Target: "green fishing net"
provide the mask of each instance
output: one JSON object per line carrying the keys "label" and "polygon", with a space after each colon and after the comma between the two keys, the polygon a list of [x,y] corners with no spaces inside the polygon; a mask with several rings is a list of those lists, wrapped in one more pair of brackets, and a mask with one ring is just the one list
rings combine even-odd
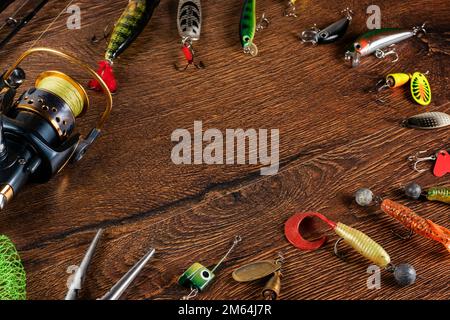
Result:
{"label": "green fishing net", "polygon": [[7,236],[0,235],[0,300],[26,300],[26,275],[19,255],[14,245]]}

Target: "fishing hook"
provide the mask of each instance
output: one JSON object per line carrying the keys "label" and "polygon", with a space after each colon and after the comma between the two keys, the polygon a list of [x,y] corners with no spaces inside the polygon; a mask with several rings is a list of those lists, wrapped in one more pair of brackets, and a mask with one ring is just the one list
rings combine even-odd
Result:
{"label": "fishing hook", "polygon": [[434,155],[426,157],[420,157],[420,155],[425,153],[428,151],[420,151],[413,155],[408,157],[408,161],[413,162],[413,168],[416,172],[421,173],[422,173],[428,170],[426,169],[419,169],[418,166],[420,163],[430,161],[436,161],[438,156]]}
{"label": "fishing hook", "polygon": [[394,55],[395,57],[395,59],[391,62],[394,63],[398,62],[399,58],[399,56],[395,49],[396,48],[392,48],[392,49],[388,51],[384,51],[381,49],[377,49],[375,53],[375,56],[380,59],[384,59],[385,58],[389,55]]}
{"label": "fishing hook", "polygon": [[269,27],[270,23],[269,19],[267,18],[265,13],[263,13],[261,18],[259,22],[256,27],[256,31],[258,32],[263,30]]}

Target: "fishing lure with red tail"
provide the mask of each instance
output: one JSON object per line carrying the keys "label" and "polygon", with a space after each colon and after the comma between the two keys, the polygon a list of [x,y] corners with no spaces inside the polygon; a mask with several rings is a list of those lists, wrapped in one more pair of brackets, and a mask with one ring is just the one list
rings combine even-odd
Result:
{"label": "fishing lure with red tail", "polygon": [[381,210],[398,221],[410,231],[409,238],[414,233],[421,235],[421,236],[438,242],[444,245],[446,249],[450,252],[450,231],[447,229],[433,222],[418,215],[412,210],[405,206],[392,200],[386,199],[384,200],[379,197],[375,197],[373,193],[370,189],[364,188],[356,191],[355,199],[358,204],[362,206],[367,206],[379,204],[381,205]]}
{"label": "fishing lure with red tail", "polygon": [[425,198],[430,201],[436,201],[445,203],[450,204],[450,187],[432,187],[427,190],[423,190],[423,188],[418,184],[413,182],[405,186],[405,195],[412,199],[417,200],[421,198]]}
{"label": "fishing lure with red tail", "polygon": [[[116,59],[127,49],[142,32],[150,20],[156,7],[159,5],[160,0],[129,0],[129,3],[114,27],[105,55],[104,60],[99,62],[99,68],[97,72],[100,75],[107,85],[111,92],[117,92],[117,82],[114,75],[112,66],[115,59]],[[99,84],[95,79],[89,82],[89,88],[96,90],[100,90]]]}
{"label": "fishing lure with red tail", "polygon": [[379,59],[383,59],[390,54],[395,56],[394,62],[398,61],[399,57],[393,46],[398,43],[418,35],[422,33],[426,33],[425,24],[419,27],[415,27],[411,30],[391,28],[386,28],[373,30],[366,33],[357,38],[351,45],[345,54],[345,58],[347,61],[351,61],[353,68],[359,66],[361,61],[361,57],[367,56],[373,54]]}
{"label": "fishing lure with red tail", "polygon": [[176,65],[175,66],[178,71],[185,71],[190,65],[194,65],[198,69],[203,69],[204,65],[201,61],[197,64],[194,62],[195,54],[193,47],[193,41],[197,41],[200,39],[202,23],[202,15],[201,0],[180,0],[178,6],[177,23],[179,34],[181,38],[182,52],[187,61],[187,65],[185,67],[181,68]]}
{"label": "fishing lure with red tail", "polygon": [[341,259],[342,255],[338,253],[338,244],[343,240],[361,255],[376,265],[389,271],[394,273],[394,276],[399,285],[409,285],[414,283],[416,278],[416,273],[414,268],[408,264],[402,264],[395,266],[391,263],[391,259],[388,253],[378,243],[362,232],[346,225],[340,222],[335,222],[330,220],[322,214],[314,212],[300,213],[293,216],[285,223],[285,235],[289,242],[301,250],[316,250],[323,246],[327,240],[326,236],[314,241],[309,241],[303,238],[299,230],[300,224],[307,218],[318,218],[327,224],[341,238],[335,243],[334,252]]}

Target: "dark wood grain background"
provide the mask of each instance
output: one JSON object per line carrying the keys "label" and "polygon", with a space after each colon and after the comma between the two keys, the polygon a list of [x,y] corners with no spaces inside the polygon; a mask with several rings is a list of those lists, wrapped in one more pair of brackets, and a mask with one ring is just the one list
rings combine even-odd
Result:
{"label": "dark wood grain background", "polygon": [[[271,21],[270,27],[255,36],[261,55],[253,59],[243,54],[239,44],[238,27],[242,0],[222,1],[204,0],[204,22],[202,38],[195,46],[207,70],[177,73],[172,66],[179,58],[179,38],[176,26],[176,0],[162,0],[151,22],[138,40],[116,63],[115,68],[120,88],[114,99],[114,110],[101,138],[79,164],[69,167],[46,185],[29,185],[0,215],[0,233],[8,235],[17,244],[28,275],[28,298],[33,299],[62,299],[67,289],[68,267],[79,264],[97,229],[103,227],[106,231],[88,273],[82,299],[94,299],[101,296],[152,246],[158,253],[125,294],[126,299],[178,299],[187,293],[177,283],[178,276],[195,261],[212,266],[226,252],[234,236],[241,235],[243,240],[217,275],[217,280],[198,298],[203,299],[258,299],[263,283],[237,284],[230,276],[234,268],[250,261],[274,258],[280,251],[284,257],[282,299],[449,299],[449,255],[443,246],[417,236],[407,241],[398,240],[390,233],[401,226],[388,216],[359,208],[352,204],[352,195],[358,187],[368,186],[377,192],[406,204],[425,217],[449,228],[449,206],[444,204],[408,201],[400,192],[403,185],[414,180],[425,186],[450,185],[450,175],[437,180],[430,172],[419,174],[410,169],[406,157],[420,150],[435,151],[449,146],[448,130],[423,132],[404,129],[399,124],[403,118],[429,110],[450,112],[448,79],[450,68],[450,8],[448,0],[376,1],[299,1],[299,18],[283,18],[284,0],[258,0],[258,16],[265,12]],[[193,131],[194,120],[202,120],[204,128],[272,128],[280,130],[280,172],[273,177],[259,176],[259,165],[218,166],[195,165],[178,166],[171,162],[171,132],[179,127]],[[319,224],[309,236],[314,237],[325,231],[331,240],[321,251],[301,252],[286,242],[283,232],[284,223],[294,212],[317,211],[364,231],[385,247],[395,263],[407,262],[414,265],[420,277],[414,286],[402,288],[396,286],[390,274],[383,272],[381,290],[368,290],[366,286],[368,262],[353,253],[347,263],[338,260],[331,252],[336,236]],[[75,1],[82,9],[82,30],[68,30],[65,23],[70,14],[63,13],[36,45],[52,47],[72,53],[94,66],[103,54],[107,42],[89,43],[92,36],[102,37],[104,26],[112,26],[128,1]],[[342,61],[346,45],[366,29],[366,9],[371,3],[381,6],[383,27],[411,27],[428,21],[428,34],[425,38],[406,41],[398,46],[400,60],[395,64],[368,57],[359,69],[351,69]],[[433,102],[427,109],[412,103],[405,89],[383,95],[384,104],[371,91],[378,80],[389,72],[428,71],[433,91]],[[4,69],[29,48],[69,1],[51,1],[1,52],[0,66]],[[348,6],[356,13],[349,33],[344,40],[334,45],[312,47],[299,44],[296,34],[316,23],[322,27],[340,18],[340,11]],[[40,71],[56,68],[68,72],[85,84],[87,76],[50,57],[39,56],[24,63],[29,79],[34,79]],[[93,105],[82,126],[84,132],[93,124],[102,104],[101,95],[92,93]]]}

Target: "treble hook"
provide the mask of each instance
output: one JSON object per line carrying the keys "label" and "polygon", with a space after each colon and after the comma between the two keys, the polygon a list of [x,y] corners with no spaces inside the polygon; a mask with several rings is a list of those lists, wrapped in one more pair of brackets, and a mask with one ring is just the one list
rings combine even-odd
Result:
{"label": "treble hook", "polygon": [[391,229],[391,233],[395,234],[394,235],[402,240],[407,240],[412,238],[414,234],[415,233],[411,230],[409,230],[408,234],[404,235],[403,235],[396,231],[392,230]]}
{"label": "treble hook", "polygon": [[196,67],[198,69],[203,69],[206,67],[205,66],[201,60],[197,65],[194,61],[195,55],[191,40],[190,38],[183,38],[182,41],[182,50],[185,57],[188,62],[186,66],[184,67],[180,67],[175,63],[174,65],[176,69],[176,70],[181,72],[186,71],[189,66],[192,65]]}
{"label": "treble hook", "polygon": [[296,8],[293,2],[291,1],[290,0],[287,4],[283,14],[286,17],[297,17],[296,10]]}
{"label": "treble hook", "polygon": [[256,27],[256,31],[258,32],[263,30],[264,29],[269,27],[270,23],[269,19],[267,18],[266,17],[265,13],[263,13],[261,18],[259,22]]}
{"label": "treble hook", "polygon": [[351,9],[347,7],[346,9],[342,10],[342,12],[349,21],[351,21],[353,18],[354,13]]}
{"label": "treble hook", "polygon": [[413,162],[414,162],[413,167],[413,169],[419,173],[422,173],[428,170],[426,169],[419,169],[418,166],[420,163],[428,161],[436,161],[437,159],[436,155],[434,155],[426,157],[420,157],[420,155],[425,153],[428,151],[420,151],[413,155],[408,157],[408,161]]}
{"label": "treble hook", "polygon": [[398,62],[399,58],[399,56],[394,47],[389,51],[384,51],[380,49],[376,50],[375,55],[377,58],[382,59],[386,58],[389,55],[394,55],[395,57],[395,59],[391,62],[394,63]]}

